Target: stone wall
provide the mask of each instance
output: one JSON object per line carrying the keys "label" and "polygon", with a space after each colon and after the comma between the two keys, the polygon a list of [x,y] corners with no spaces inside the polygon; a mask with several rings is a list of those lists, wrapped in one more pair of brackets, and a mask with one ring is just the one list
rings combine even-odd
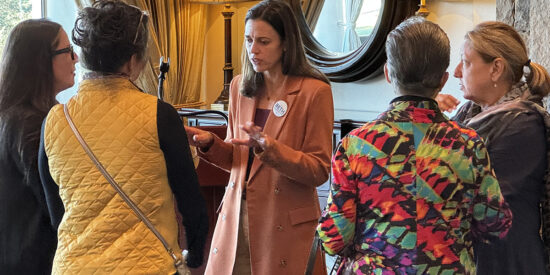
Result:
{"label": "stone wall", "polygon": [[529,50],[529,55],[532,61],[540,64],[550,70],[550,19],[548,15],[550,12],[550,0],[496,0],[496,19],[514,26],[523,37]]}

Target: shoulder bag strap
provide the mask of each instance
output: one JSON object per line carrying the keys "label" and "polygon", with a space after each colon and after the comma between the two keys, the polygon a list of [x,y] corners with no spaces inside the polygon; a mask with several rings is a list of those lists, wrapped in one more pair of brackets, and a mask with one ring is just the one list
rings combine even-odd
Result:
{"label": "shoulder bag strap", "polygon": [[314,237],[309,255],[306,268],[305,275],[309,275],[313,274],[313,271],[316,259],[316,255],[318,250],[320,240],[319,237],[317,230],[315,233],[315,237]]}
{"label": "shoulder bag strap", "polygon": [[116,182],[106,170],[96,157],[87,144],[77,129],[73,122],[71,118],[66,104],[63,104],[64,113],[68,123],[80,144],[98,169],[112,186],[119,194],[122,198],[134,212],[141,220],[155,235],[160,241],[163,245],[167,251],[174,260],[176,266],[181,265],[182,261],[181,257],[177,257],[166,241],[150,221],[134,202],[127,196]]}

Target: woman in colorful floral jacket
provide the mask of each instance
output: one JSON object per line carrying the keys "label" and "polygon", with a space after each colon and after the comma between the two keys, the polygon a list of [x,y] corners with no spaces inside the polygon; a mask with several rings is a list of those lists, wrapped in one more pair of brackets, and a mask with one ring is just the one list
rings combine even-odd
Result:
{"label": "woman in colorful floral jacket", "polygon": [[461,128],[442,114],[434,98],[448,79],[449,51],[449,39],[439,26],[420,18],[411,18],[399,25],[388,37],[386,44],[388,59],[385,69],[386,78],[400,96],[392,101],[388,110],[376,119],[353,131],[343,139],[333,159],[333,172],[334,178],[328,205],[321,218],[318,231],[326,252],[345,256],[339,274],[350,272],[354,274],[464,274],[475,273],[472,242],[479,239],[488,242],[494,238],[504,237],[511,225],[511,213],[503,198],[489,160],[485,146],[481,139],[473,130]]}

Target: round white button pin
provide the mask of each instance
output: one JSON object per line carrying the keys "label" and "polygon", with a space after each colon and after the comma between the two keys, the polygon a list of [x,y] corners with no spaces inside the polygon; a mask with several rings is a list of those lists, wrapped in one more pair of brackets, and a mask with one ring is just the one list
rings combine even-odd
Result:
{"label": "round white button pin", "polygon": [[281,100],[280,100],[276,102],[273,107],[273,112],[277,117],[281,117],[285,115],[287,111],[288,107],[287,103],[285,101]]}

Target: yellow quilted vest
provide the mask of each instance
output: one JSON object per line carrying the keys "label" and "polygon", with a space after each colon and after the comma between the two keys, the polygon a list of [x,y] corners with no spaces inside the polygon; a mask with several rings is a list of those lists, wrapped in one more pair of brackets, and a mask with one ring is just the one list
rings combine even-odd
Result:
{"label": "yellow quilted vest", "polygon": [[[65,208],[65,213],[58,230],[58,246],[55,257],[52,274],[175,274],[173,261],[160,242],[139,219],[97,169],[77,141],[64,116],[62,105],[56,105],[47,116],[44,138],[45,148],[52,177],[59,186],[59,192]],[[128,79],[117,78],[85,79],[80,85],[78,94],[68,102],[69,112],[77,128],[99,160],[122,188],[148,217],[174,250],[181,251],[177,242],[177,227],[173,196],[168,182],[164,156],[159,146],[157,126],[157,98],[138,91]]]}

